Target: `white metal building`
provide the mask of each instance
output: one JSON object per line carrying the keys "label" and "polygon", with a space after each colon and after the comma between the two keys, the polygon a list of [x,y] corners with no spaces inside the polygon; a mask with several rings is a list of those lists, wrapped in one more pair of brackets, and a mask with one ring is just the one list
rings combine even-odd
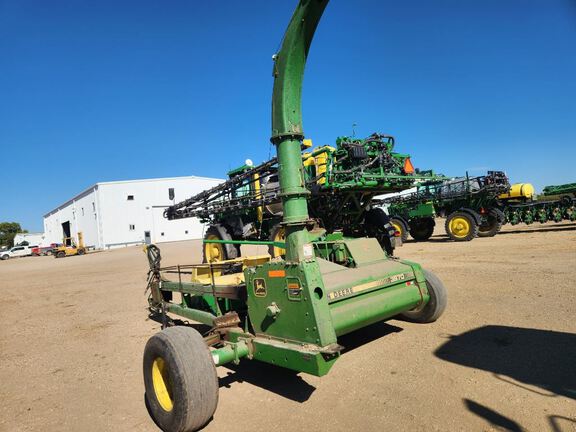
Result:
{"label": "white metal building", "polygon": [[14,238],[14,245],[22,244],[20,243],[24,242],[28,242],[28,245],[32,245],[37,246],[46,244],[45,237],[44,233],[17,233]]}
{"label": "white metal building", "polygon": [[[44,215],[44,234],[46,243],[61,243],[64,236],[77,239],[77,233],[82,231],[85,245],[100,249],[117,247],[146,242],[148,238],[154,243],[202,238],[204,226],[195,218],[191,218],[169,221],[163,217],[164,209],[175,202],[181,201],[222,182],[218,179],[191,176],[183,177],[108,182],[98,183]],[[174,201],[169,200],[169,191],[174,188]]]}

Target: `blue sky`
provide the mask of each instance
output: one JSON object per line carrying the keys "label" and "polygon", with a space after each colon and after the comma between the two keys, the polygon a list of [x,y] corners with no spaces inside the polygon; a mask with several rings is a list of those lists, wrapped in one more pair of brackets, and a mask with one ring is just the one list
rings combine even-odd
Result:
{"label": "blue sky", "polygon": [[[19,221],[28,230],[42,230],[42,215],[97,181],[192,175],[219,177],[248,158],[260,163],[275,151],[269,146],[272,55],[277,49],[296,1],[150,1],[0,0],[0,220]],[[431,168],[449,175],[480,174],[488,169],[504,169],[514,182],[532,182],[539,189],[546,185],[576,181],[576,2],[572,0],[406,0],[401,2],[385,0],[333,1],[326,10],[312,47],[305,78],[303,107],[305,132],[316,144],[333,143],[337,136],[351,134],[353,122],[359,137],[378,131],[395,135],[399,152],[410,153],[417,168]]]}

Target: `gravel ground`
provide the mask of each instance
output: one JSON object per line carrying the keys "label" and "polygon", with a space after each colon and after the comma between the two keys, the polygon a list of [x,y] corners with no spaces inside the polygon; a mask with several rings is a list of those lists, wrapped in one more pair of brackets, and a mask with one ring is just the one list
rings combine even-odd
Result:
{"label": "gravel ground", "polygon": [[[435,324],[421,325],[394,320],[370,326],[340,339],[347,350],[326,377],[316,378],[245,360],[235,368],[220,367],[220,404],[206,431],[298,431],[303,429],[341,431],[576,431],[576,223],[507,227],[497,237],[462,243],[448,241],[439,222],[436,233],[428,243],[406,242],[397,255],[420,263],[440,276],[449,290],[449,304],[445,315]],[[139,246],[63,259],[36,257],[0,261],[0,431],[156,431],[144,405],[141,359],[146,340],[160,328],[158,323],[148,319],[144,291],[147,262]],[[200,241],[161,244],[164,265],[197,262],[200,257]]]}

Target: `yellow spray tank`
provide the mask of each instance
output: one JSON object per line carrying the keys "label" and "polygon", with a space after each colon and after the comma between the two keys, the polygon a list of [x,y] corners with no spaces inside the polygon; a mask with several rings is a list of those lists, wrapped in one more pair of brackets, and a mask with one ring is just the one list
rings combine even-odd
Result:
{"label": "yellow spray tank", "polygon": [[535,190],[533,185],[529,183],[517,183],[512,185],[507,193],[503,193],[497,197],[502,200],[507,200],[528,201],[533,199],[535,194]]}
{"label": "yellow spray tank", "polygon": [[[302,153],[303,165],[305,167],[315,166],[315,177],[317,177],[317,184],[324,184],[326,180],[325,174],[327,170],[328,158],[329,157],[328,153],[333,153],[337,150],[331,146],[325,145],[315,149],[311,152]],[[308,148],[312,146],[312,140],[303,140],[308,142],[306,146]]]}

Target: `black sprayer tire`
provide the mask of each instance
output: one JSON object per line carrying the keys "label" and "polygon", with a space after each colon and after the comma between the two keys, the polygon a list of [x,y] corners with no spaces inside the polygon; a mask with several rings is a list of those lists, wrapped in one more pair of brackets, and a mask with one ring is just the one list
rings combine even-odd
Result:
{"label": "black sprayer tire", "polygon": [[208,423],[215,411],[218,403],[218,380],[214,363],[209,349],[200,334],[192,328],[181,326],[167,328],[151,337],[148,341],[144,350],[143,367],[146,400],[150,414],[164,432],[189,432],[198,430]]}
{"label": "black sprayer tire", "polygon": [[399,237],[402,241],[404,244],[408,238],[409,229],[405,221],[402,219],[395,217],[391,217],[390,222],[395,229],[395,230],[399,232]]}
{"label": "black sprayer tire", "polygon": [[419,323],[430,323],[435,321],[442,315],[446,308],[447,304],[447,291],[441,280],[433,273],[423,269],[426,281],[426,285],[430,296],[429,300],[424,307],[405,312],[401,316],[406,320]]}
{"label": "black sprayer tire", "polygon": [[492,237],[498,233],[501,229],[503,222],[503,220],[498,212],[494,209],[490,209],[487,214],[483,215],[483,223],[479,225],[478,230],[478,237]]}
{"label": "black sprayer tire", "polygon": [[[237,258],[239,255],[239,246],[232,244],[209,244],[205,243],[203,246],[203,262],[214,262]],[[218,240],[232,240],[232,237],[224,225],[211,225],[207,230],[203,239]]]}
{"label": "black sprayer tire", "polygon": [[409,223],[409,230],[410,234],[414,240],[419,241],[425,241],[429,239],[432,235],[434,231],[435,223],[434,219],[430,217],[425,217],[412,220]]}
{"label": "black sprayer tire", "polygon": [[501,209],[497,208],[494,208],[492,209],[497,216],[499,220],[502,224],[503,225],[507,223],[506,215]]}
{"label": "black sprayer tire", "polygon": [[447,219],[446,218],[445,229],[447,234],[453,241],[469,241],[475,238],[478,233],[478,224],[472,215],[466,212],[460,211],[456,211],[449,215]]}
{"label": "black sprayer tire", "polygon": [[379,208],[372,208],[366,212],[364,219],[365,223],[365,228],[366,234],[377,239],[381,247],[389,256],[393,255],[396,244],[394,235],[395,229],[391,223],[390,219],[383,209]]}

